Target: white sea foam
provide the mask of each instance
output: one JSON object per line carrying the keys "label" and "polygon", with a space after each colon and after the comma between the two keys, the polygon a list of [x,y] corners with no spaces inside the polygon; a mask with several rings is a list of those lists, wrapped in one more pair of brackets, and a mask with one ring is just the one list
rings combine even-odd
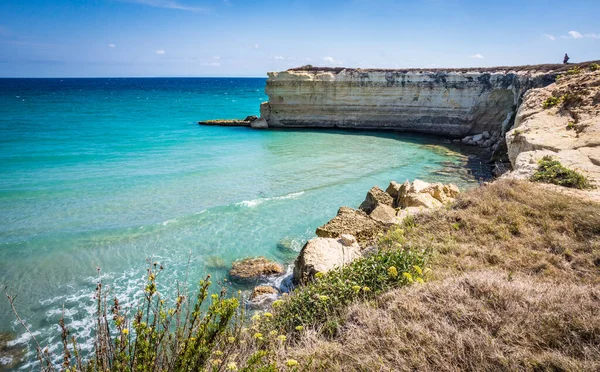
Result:
{"label": "white sea foam", "polygon": [[236,206],[253,207],[257,206],[265,202],[276,200],[279,200],[294,199],[304,194],[304,191],[299,191],[301,192],[292,193],[282,196],[267,198],[262,198],[236,203]]}

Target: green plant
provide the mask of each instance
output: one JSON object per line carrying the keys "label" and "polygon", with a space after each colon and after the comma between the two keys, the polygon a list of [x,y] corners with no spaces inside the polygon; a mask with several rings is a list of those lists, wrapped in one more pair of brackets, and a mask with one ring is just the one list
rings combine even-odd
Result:
{"label": "green plant", "polygon": [[565,73],[568,75],[576,75],[582,72],[581,68],[578,66],[574,66],[574,67],[570,69]]}
{"label": "green plant", "polygon": [[589,67],[591,71],[596,71],[600,70],[600,64],[596,63],[592,63]]}
{"label": "green plant", "polygon": [[549,97],[542,103],[543,108],[547,109],[553,107],[557,105],[561,102],[562,97],[558,97],[553,96]]}
{"label": "green plant", "polygon": [[17,318],[30,334],[36,346],[40,370],[45,371],[63,370],[68,371],[204,371],[276,371],[273,356],[274,347],[264,347],[267,338],[250,337],[246,327],[245,313],[238,296],[228,297],[224,288],[218,293],[210,294],[211,282],[209,276],[199,282],[197,294],[192,297],[179,292],[170,306],[157,290],[157,278],[164,268],[157,263],[151,263],[148,269],[143,294],[136,311],[122,308],[118,300],[108,301],[108,294],[100,280],[97,285],[95,295],[96,304],[95,335],[93,350],[84,355],[75,338],[69,337],[70,333],[61,317],[60,324],[63,348],[62,356],[56,358],[41,346],[18,315],[14,307],[14,296],[6,294]]}
{"label": "green plant", "polygon": [[[359,300],[370,299],[387,290],[417,282],[422,282],[428,251],[412,249],[399,249],[395,243],[396,238],[402,240],[402,233],[394,229],[382,238],[381,250],[369,256],[355,261],[349,265],[335,269],[324,274],[319,272],[313,281],[302,287],[298,288],[283,300],[276,301],[273,305],[274,311],[274,317],[271,323],[274,329],[292,332],[309,327],[320,328],[325,334],[334,335],[341,323],[340,315],[349,304]],[[394,249],[387,250],[388,245]]]}
{"label": "green plant", "polygon": [[571,121],[569,121],[566,127],[567,130],[573,130],[577,127],[576,126],[575,122]]}
{"label": "green plant", "polygon": [[572,92],[567,92],[560,98],[564,106],[569,107],[575,106],[581,104],[582,100],[583,100],[582,96],[578,93]]}
{"label": "green plant", "polygon": [[591,185],[585,176],[573,170],[571,170],[563,166],[559,161],[555,160],[550,156],[544,156],[538,163],[538,169],[531,178],[531,181],[549,183],[566,187],[582,189],[589,188],[592,186]]}

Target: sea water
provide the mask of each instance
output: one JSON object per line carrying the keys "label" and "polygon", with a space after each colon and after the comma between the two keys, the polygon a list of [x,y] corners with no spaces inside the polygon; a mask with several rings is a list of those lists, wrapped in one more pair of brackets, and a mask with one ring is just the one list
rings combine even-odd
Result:
{"label": "sea water", "polygon": [[[149,79],[0,79],[0,283],[17,296],[16,308],[41,341],[60,353],[57,323],[63,312],[67,324],[85,348],[91,345],[94,284],[101,278],[114,294],[126,301],[140,291],[149,258],[165,266],[160,279],[168,287],[187,277],[192,284],[210,273],[214,280],[224,279],[233,260],[261,255],[289,266],[316,228],[333,217],[340,206],[357,207],[371,186],[386,187],[390,180],[418,179],[456,183],[464,189],[486,174],[478,158],[454,152],[442,139],[402,133],[322,130],[254,130],[247,128],[206,127],[197,125],[198,120],[258,115],[259,104],[267,99],[264,93],[265,79],[205,78],[157,78]],[[26,343],[28,339],[10,311],[8,301],[0,298],[0,332],[12,332],[16,340],[10,344]]]}

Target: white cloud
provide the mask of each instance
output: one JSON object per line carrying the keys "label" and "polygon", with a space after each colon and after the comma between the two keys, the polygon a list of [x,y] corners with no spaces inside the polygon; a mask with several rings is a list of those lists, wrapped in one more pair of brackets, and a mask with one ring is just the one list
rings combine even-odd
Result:
{"label": "white cloud", "polygon": [[600,39],[600,34],[590,33],[589,34],[585,34],[584,37],[589,38],[596,39]]}
{"label": "white cloud", "polygon": [[283,60],[286,58],[282,56],[274,56],[273,58],[276,60]]}
{"label": "white cloud", "polygon": [[112,48],[116,48],[116,45],[112,43],[111,43],[107,45],[109,46],[107,47]]}
{"label": "white cloud", "polygon": [[482,59],[484,59],[484,56],[478,53],[470,56],[469,57],[469,58]]}
{"label": "white cloud", "polygon": [[580,32],[576,31],[569,31],[566,36],[561,36],[561,39],[578,39],[587,38],[596,39],[600,39],[600,34],[592,33],[581,34]]}
{"label": "white cloud", "polygon": [[328,64],[335,65],[337,64],[338,65],[342,64],[343,62],[342,60],[338,60],[332,57],[328,56],[324,57],[323,56],[323,61]]}
{"label": "white cloud", "polygon": [[155,53],[159,55],[164,55],[166,53],[165,50],[159,49],[158,51],[157,49]]}
{"label": "white cloud", "polygon": [[149,6],[152,7],[170,9],[187,11],[204,13],[208,13],[209,9],[192,6],[189,6],[181,3],[175,0],[120,0],[126,2]]}
{"label": "white cloud", "polygon": [[556,39],[556,37],[550,34],[544,34],[544,36],[548,39],[552,41],[555,41]]}
{"label": "white cloud", "polygon": [[568,34],[571,38],[576,39],[582,38],[583,36],[582,34],[576,31],[569,31]]}

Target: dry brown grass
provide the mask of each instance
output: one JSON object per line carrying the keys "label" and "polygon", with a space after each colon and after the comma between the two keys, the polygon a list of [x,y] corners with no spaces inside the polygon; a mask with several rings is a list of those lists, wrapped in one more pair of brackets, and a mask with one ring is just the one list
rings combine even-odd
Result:
{"label": "dry brown grass", "polygon": [[375,303],[357,305],[350,309],[346,329],[338,340],[330,341],[309,332],[303,339],[298,348],[288,351],[288,355],[310,365],[309,370],[346,371],[503,371],[507,370],[596,371],[600,369],[600,290],[590,285],[551,284],[519,275],[508,281],[507,275],[491,271],[483,271],[387,293]]}
{"label": "dry brown grass", "polygon": [[505,180],[464,193],[452,207],[427,215],[417,216],[415,226],[406,235],[406,245],[434,247],[432,260],[433,276],[429,283],[392,291],[382,296],[376,301],[354,305],[345,316],[346,325],[336,339],[326,339],[315,332],[307,332],[295,346],[281,352],[281,359],[295,358],[312,370],[356,370],[363,371],[416,370],[422,371],[495,370],[569,371],[600,370],[600,215],[600,205],[549,190],[534,183]]}

